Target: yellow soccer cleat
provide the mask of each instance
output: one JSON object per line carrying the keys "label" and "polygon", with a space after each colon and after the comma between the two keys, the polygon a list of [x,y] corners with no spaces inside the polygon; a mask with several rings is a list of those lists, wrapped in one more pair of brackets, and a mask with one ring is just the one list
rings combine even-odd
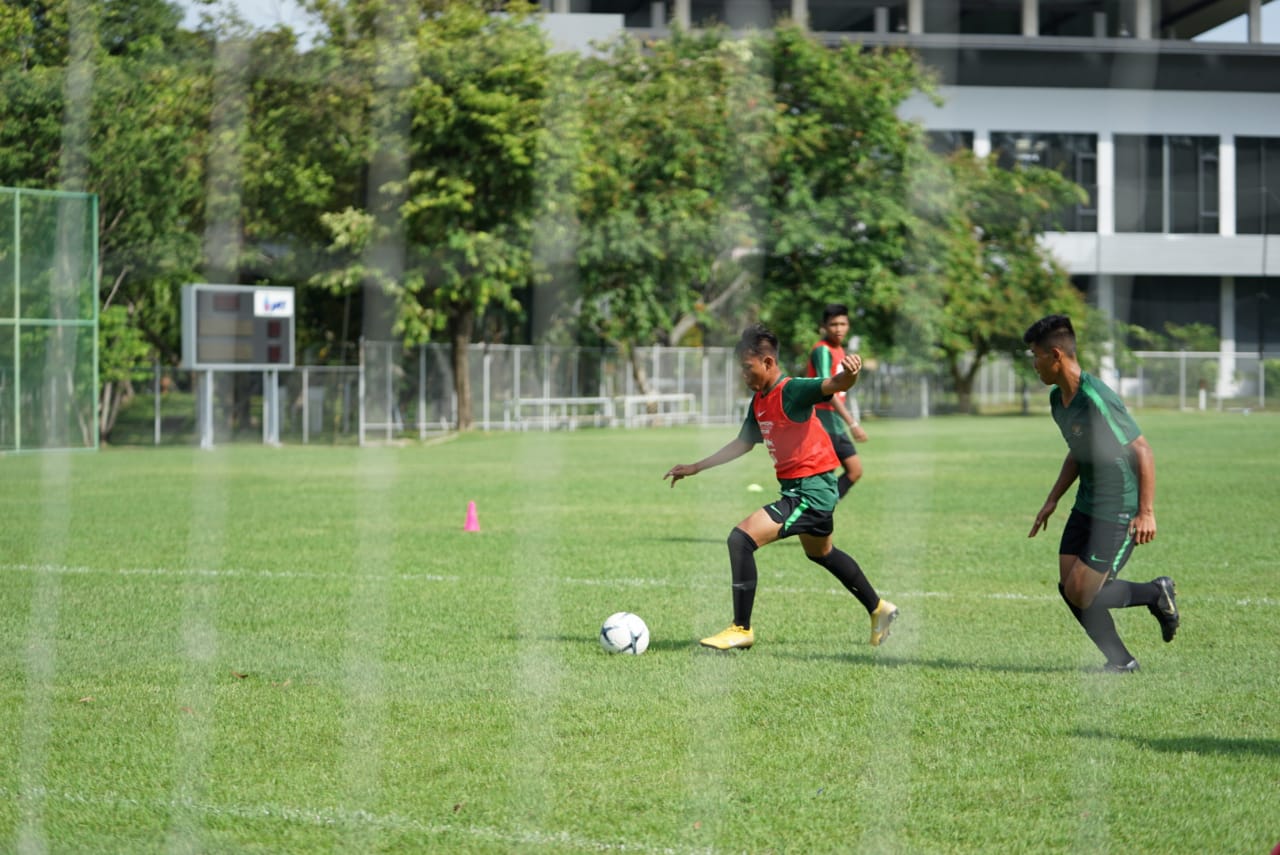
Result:
{"label": "yellow soccer cleat", "polygon": [[744,628],[735,624],[714,635],[700,641],[701,646],[722,650],[750,648],[754,642],[754,631],[749,628]]}
{"label": "yellow soccer cleat", "polygon": [[898,615],[898,608],[887,600],[881,599],[875,610],[871,614],[871,625],[870,646],[878,646],[889,636],[891,627]]}

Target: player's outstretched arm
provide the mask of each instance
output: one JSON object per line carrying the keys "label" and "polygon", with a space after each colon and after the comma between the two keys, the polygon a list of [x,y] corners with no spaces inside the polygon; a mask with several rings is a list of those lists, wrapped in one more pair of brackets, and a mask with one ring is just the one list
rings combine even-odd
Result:
{"label": "player's outstretched arm", "polygon": [[678,480],[697,474],[702,471],[731,461],[750,451],[753,445],[736,437],[720,449],[704,459],[692,464],[679,464],[671,468],[664,476],[664,480],[669,478],[673,488]]}

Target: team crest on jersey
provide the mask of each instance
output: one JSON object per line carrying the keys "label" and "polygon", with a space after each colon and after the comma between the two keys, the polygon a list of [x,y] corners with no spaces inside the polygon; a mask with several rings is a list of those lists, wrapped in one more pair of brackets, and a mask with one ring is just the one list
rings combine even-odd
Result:
{"label": "team crest on jersey", "polygon": [[1077,423],[1071,425],[1071,432],[1074,437],[1079,437],[1083,436],[1084,430],[1083,425]]}

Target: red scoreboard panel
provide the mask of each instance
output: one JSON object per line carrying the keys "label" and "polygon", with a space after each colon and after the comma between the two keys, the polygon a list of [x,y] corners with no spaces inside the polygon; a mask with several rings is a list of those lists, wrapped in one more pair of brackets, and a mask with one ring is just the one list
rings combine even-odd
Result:
{"label": "red scoreboard panel", "polygon": [[295,317],[294,288],[205,284],[190,284],[182,288],[182,337],[183,367],[192,370],[225,370],[242,371],[288,369],[294,368]]}

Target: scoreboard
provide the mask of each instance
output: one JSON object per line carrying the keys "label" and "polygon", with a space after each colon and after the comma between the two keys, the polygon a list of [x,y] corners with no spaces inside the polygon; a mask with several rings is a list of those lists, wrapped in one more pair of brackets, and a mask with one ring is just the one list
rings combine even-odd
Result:
{"label": "scoreboard", "polygon": [[182,367],[191,370],[243,371],[293,369],[295,360],[295,312],[294,289],[290,287],[267,287],[209,284],[188,284],[182,289]]}

